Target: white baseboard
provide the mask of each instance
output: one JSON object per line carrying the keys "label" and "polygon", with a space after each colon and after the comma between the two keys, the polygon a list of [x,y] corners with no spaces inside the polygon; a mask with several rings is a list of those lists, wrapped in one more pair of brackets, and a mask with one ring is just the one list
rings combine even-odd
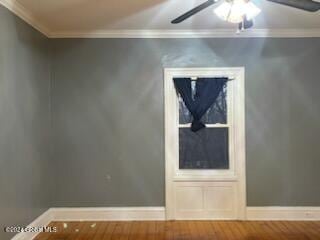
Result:
{"label": "white baseboard", "polygon": [[151,220],[165,220],[165,207],[119,207],[115,208],[50,208],[54,220],[57,221],[118,221],[142,220],[146,221]]}
{"label": "white baseboard", "polygon": [[[115,208],[51,208],[44,213],[31,223],[29,227],[47,226],[52,221],[128,221],[133,220],[137,221],[160,220],[165,220],[165,207],[117,207]],[[320,221],[320,207],[247,207],[247,220],[278,220],[301,221]],[[14,240],[32,240],[38,233],[19,233],[11,239]]]}
{"label": "white baseboard", "polygon": [[[132,220],[138,221],[165,220],[165,207],[118,207],[116,208],[51,208],[44,213],[31,223],[28,227],[38,227],[47,226],[50,222],[55,221],[128,221]],[[31,240],[39,233],[31,233],[23,232],[14,236],[11,240]]]}
{"label": "white baseboard", "polygon": [[278,220],[299,221],[320,221],[320,207],[247,207],[247,220]]}
{"label": "white baseboard", "polygon": [[[27,226],[30,227],[40,227],[47,226],[53,219],[53,217],[51,213],[51,210],[49,209],[32,222],[32,223]],[[24,232],[22,232],[17,234],[10,240],[30,240],[34,238],[38,233]]]}

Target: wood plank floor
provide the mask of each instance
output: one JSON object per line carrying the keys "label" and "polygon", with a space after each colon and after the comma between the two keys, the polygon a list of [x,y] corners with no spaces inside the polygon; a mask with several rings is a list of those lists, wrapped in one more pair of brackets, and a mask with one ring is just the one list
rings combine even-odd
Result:
{"label": "wood plank floor", "polygon": [[53,222],[48,226],[55,227],[59,230],[55,233],[40,233],[34,240],[146,240],[144,239],[153,240],[320,240],[320,222],[313,221],[309,222],[268,221],[173,221],[132,221],[128,222]]}

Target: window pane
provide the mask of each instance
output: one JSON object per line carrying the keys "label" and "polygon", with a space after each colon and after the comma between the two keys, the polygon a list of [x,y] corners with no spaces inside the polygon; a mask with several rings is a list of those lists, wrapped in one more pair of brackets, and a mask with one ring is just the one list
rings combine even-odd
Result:
{"label": "window pane", "polygon": [[228,128],[208,128],[202,129],[197,132],[193,132],[188,128],[179,128],[179,169],[228,169],[229,167],[228,137]]}
{"label": "window pane", "polygon": [[[227,86],[225,86],[219,95],[216,102],[208,109],[207,113],[203,116],[202,120],[204,123],[211,124],[217,124],[215,123],[226,124],[227,122]],[[179,97],[179,123],[182,124],[187,124],[192,122],[192,117],[189,111],[185,105],[181,97]]]}

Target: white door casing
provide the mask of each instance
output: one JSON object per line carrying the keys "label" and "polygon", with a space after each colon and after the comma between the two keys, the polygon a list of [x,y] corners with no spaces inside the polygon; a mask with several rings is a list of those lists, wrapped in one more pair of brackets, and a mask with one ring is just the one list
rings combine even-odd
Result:
{"label": "white door casing", "polygon": [[[230,68],[165,68],[164,73],[165,97],[165,150],[166,194],[166,219],[245,219],[246,207],[246,188],[245,165],[245,104],[244,77],[245,73],[243,67]],[[178,162],[179,156],[179,136],[178,132],[179,122],[179,110],[178,99],[172,79],[177,77],[227,77],[234,80],[228,82],[227,90],[228,92],[228,116],[231,120],[229,124],[230,137],[229,142],[230,166],[229,170],[180,170]]]}

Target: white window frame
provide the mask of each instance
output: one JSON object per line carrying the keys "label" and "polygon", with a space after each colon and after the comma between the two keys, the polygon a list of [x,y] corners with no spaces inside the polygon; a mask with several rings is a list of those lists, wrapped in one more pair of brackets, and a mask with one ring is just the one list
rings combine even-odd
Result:
{"label": "white window frame", "polygon": [[[235,181],[239,182],[238,195],[238,219],[245,219],[246,197],[245,160],[245,98],[244,79],[245,71],[244,67],[233,67],[229,68],[164,68],[165,102],[165,152],[166,174],[166,214],[168,219],[171,219],[173,209],[169,209],[172,204],[174,195],[174,191],[172,186],[172,182],[177,181]],[[179,124],[179,108],[178,97],[174,89],[173,78],[179,77],[185,78],[218,77],[227,77],[234,80],[228,82],[228,95],[228,120],[227,125],[221,124],[207,125],[207,127],[220,127],[229,126],[229,150],[230,170],[179,170],[179,138],[178,134]],[[234,161],[236,155],[237,160]]]}

